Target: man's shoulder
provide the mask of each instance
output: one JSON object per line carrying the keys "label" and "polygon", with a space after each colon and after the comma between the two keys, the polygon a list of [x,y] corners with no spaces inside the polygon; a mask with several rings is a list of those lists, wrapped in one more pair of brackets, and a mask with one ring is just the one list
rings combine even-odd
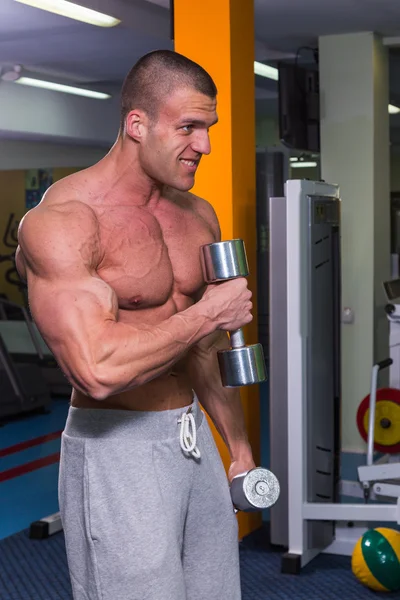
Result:
{"label": "man's shoulder", "polygon": [[58,202],[54,200],[39,205],[28,212],[21,221],[18,232],[18,254],[20,271],[24,277],[25,265],[29,265],[32,270],[39,270],[43,273],[53,273],[66,265],[75,266],[85,264],[95,268],[102,256],[99,240],[99,230],[96,215],[88,205],[76,200]]}
{"label": "man's shoulder", "polygon": [[79,171],[66,176],[52,184],[46,191],[43,196],[39,205],[41,209],[54,208],[62,210],[63,206],[75,202],[84,205],[86,196],[87,196],[90,178],[85,176],[84,172]]}
{"label": "man's shoulder", "polygon": [[85,175],[84,171],[78,171],[67,176],[53,183],[44,194],[39,204],[31,211],[27,213],[27,217],[31,215],[32,220],[41,218],[45,220],[49,219],[64,220],[88,219],[92,220],[96,218],[95,212],[87,200],[90,196],[90,178]]}
{"label": "man's shoulder", "polygon": [[213,208],[211,203],[205,199],[190,192],[187,192],[188,199],[189,203],[190,201],[194,207],[201,210],[206,210],[213,214],[215,214],[215,212]]}
{"label": "man's shoulder", "polygon": [[207,205],[211,207],[211,204],[204,199],[188,191],[187,192],[178,190],[167,186],[164,190],[164,195],[167,199],[184,208],[197,208],[198,206]]}
{"label": "man's shoulder", "polygon": [[97,224],[97,217],[94,211],[88,204],[77,199],[63,197],[59,198],[54,195],[49,195],[46,200],[41,203],[36,207],[28,211],[21,220],[20,229],[26,229],[28,224],[37,226],[58,228],[59,227],[67,227],[74,223],[79,224],[82,229],[87,225],[91,227]]}
{"label": "man's shoulder", "polygon": [[200,217],[206,221],[213,233],[216,241],[220,240],[220,234],[221,236],[219,221],[216,213],[211,203],[205,199],[195,195],[189,192],[190,200],[193,204],[194,209]]}
{"label": "man's shoulder", "polygon": [[20,246],[27,242],[33,243],[34,239],[51,244],[57,241],[91,237],[98,232],[98,221],[94,210],[85,202],[79,199],[79,195],[63,179],[51,186],[46,192],[38,205],[26,213],[20,222],[18,236]]}
{"label": "man's shoulder", "polygon": [[215,211],[211,203],[205,199],[190,192],[182,192],[175,190],[169,189],[168,196],[174,203],[179,205],[183,208],[192,210],[202,218],[214,229],[219,227],[218,219]]}

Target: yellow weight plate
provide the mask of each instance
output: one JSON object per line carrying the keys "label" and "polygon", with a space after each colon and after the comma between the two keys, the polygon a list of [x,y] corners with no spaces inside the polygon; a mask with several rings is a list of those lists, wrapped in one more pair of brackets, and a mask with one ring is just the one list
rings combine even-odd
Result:
{"label": "yellow weight plate", "polygon": [[[400,442],[400,405],[390,400],[381,400],[376,403],[375,422],[375,429],[374,442],[383,446],[394,446]],[[369,407],[365,412],[363,422],[365,431],[368,435],[369,413]],[[385,428],[384,424],[390,425]]]}

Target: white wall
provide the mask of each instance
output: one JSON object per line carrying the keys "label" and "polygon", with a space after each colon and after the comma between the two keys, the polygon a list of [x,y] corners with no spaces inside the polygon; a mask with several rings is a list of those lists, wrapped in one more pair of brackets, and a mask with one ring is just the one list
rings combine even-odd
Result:
{"label": "white wall", "polygon": [[48,142],[15,140],[0,140],[0,170],[10,170],[65,167],[75,167],[80,168],[90,166],[102,158],[109,149],[105,147],[83,146],[50,143]]}
{"label": "white wall", "polygon": [[98,100],[56,92],[23,86],[13,83],[0,81],[0,130],[2,137],[11,136],[27,137],[37,135],[53,140],[61,139],[65,142],[70,139],[72,143],[83,143],[97,145],[112,144],[117,135],[119,123],[119,99],[118,95],[106,100]]}
{"label": "white wall", "polygon": [[342,225],[341,230],[342,248],[342,305],[354,309],[354,323],[342,326],[342,450],[350,452],[364,451],[365,446],[356,426],[356,413],[362,399],[369,391],[372,363],[388,356],[388,335],[381,281],[390,276],[390,250],[389,203],[390,193],[389,162],[388,67],[387,52],[378,37],[371,33],[361,33],[319,38],[321,108],[321,159],[323,180],[340,184]]}

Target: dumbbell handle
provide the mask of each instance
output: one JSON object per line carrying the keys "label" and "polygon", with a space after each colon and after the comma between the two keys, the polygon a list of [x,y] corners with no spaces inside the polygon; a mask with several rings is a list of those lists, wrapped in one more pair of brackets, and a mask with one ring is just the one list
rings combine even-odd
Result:
{"label": "dumbbell handle", "polygon": [[246,346],[244,335],[242,329],[238,329],[233,331],[229,332],[230,339],[230,343],[232,348],[242,348]]}

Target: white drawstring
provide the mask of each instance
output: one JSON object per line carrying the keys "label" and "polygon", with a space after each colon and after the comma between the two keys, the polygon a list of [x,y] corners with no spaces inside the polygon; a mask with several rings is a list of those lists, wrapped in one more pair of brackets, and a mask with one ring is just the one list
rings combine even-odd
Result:
{"label": "white drawstring", "polygon": [[182,416],[177,422],[181,424],[180,431],[180,445],[183,451],[196,458],[199,459],[201,455],[199,450],[196,445],[197,437],[196,424],[193,415],[189,412],[185,412]]}

